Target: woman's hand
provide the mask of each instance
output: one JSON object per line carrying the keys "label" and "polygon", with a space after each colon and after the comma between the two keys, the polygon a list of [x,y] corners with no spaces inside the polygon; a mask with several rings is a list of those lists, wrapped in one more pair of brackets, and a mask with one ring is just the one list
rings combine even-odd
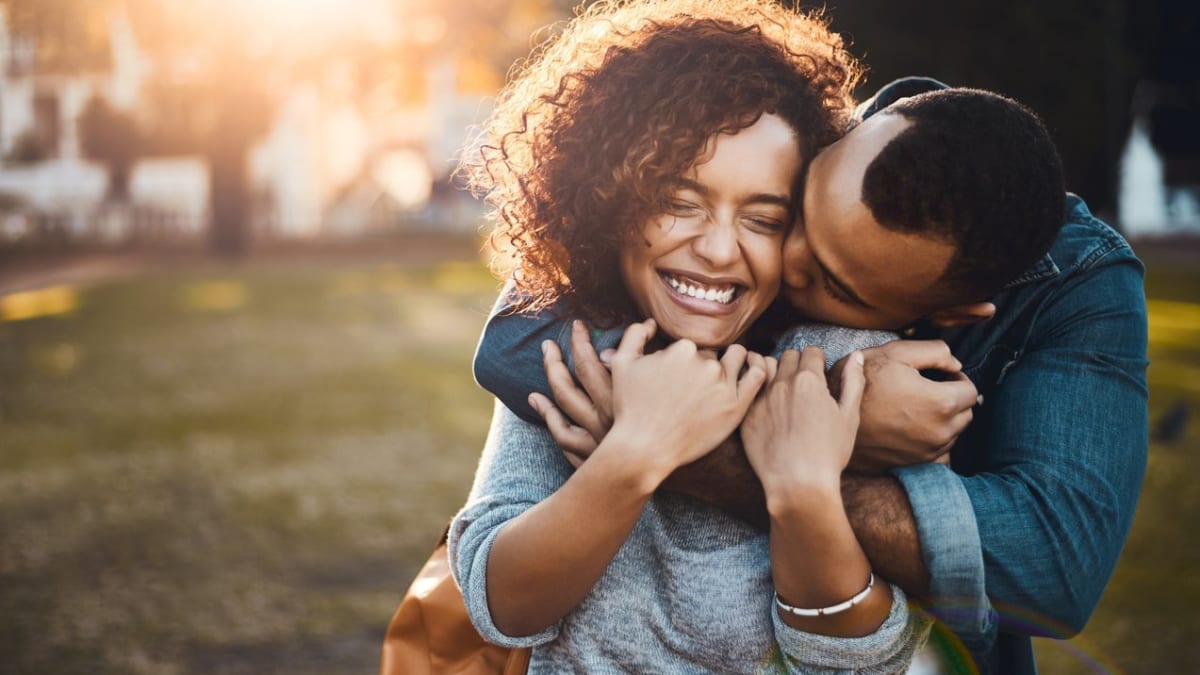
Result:
{"label": "woman's hand", "polygon": [[587,459],[607,434],[613,423],[613,398],[612,379],[608,367],[596,352],[583,321],[575,320],[572,325],[571,348],[575,366],[575,377],[568,369],[557,344],[552,339],[542,342],[543,364],[554,401],[537,392],[531,393],[528,399],[530,405],[543,419],[568,460],[577,467]]}
{"label": "woman's hand", "polygon": [[653,319],[628,327],[612,362],[613,404],[613,426],[597,452],[609,447],[629,453],[630,461],[646,462],[659,483],[673,470],[706,454],[731,434],[741,421],[767,377],[767,359],[738,345],[730,346],[719,359],[711,351],[699,350],[690,340],[680,340],[655,353],[644,354],[645,346],[655,333],[656,327]]}
{"label": "woman's hand", "polygon": [[851,355],[842,374],[842,389],[840,399],[834,400],[826,383],[823,352],[817,347],[807,347],[802,353],[792,349],[784,352],[768,384],[749,410],[740,429],[746,453],[770,500],[773,485],[787,491],[801,485],[837,486],[854,448],[864,383],[862,354],[857,352]]}

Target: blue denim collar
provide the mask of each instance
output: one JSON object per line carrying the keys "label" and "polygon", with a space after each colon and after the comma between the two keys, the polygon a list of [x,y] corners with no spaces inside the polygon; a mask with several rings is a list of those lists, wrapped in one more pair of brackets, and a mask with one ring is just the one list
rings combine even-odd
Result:
{"label": "blue denim collar", "polygon": [[1054,277],[1060,274],[1060,270],[1048,252],[1034,265],[1029,269],[1005,285],[1002,290],[1008,290],[1031,283]]}

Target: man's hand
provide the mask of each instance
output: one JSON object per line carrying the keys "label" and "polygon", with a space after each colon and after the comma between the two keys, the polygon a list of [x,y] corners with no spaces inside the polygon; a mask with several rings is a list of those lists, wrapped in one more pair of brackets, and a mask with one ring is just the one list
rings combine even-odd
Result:
{"label": "man's hand", "polygon": [[[859,473],[878,474],[899,466],[935,461],[948,461],[948,453],[954,442],[971,421],[978,394],[945,343],[939,340],[925,341],[899,340],[877,347],[863,350],[866,385],[861,408],[861,417],[855,450],[848,468]],[[951,379],[939,382],[921,376],[922,369],[947,372]],[[832,388],[837,389],[845,362],[843,358],[830,371]]]}

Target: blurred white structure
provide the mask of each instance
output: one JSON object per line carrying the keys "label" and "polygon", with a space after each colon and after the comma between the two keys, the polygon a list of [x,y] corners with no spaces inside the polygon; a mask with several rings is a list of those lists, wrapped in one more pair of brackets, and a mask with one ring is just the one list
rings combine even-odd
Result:
{"label": "blurred white structure", "polygon": [[[0,155],[17,159],[0,165],[0,192],[31,209],[32,213],[6,214],[8,238],[32,235],[34,214],[41,214],[54,230],[69,237],[88,237],[91,233],[90,218],[107,193],[108,171],[82,158],[78,129],[81,115],[93,95],[105,96],[117,110],[131,111],[138,102],[146,68],[125,13],[117,12],[110,23],[111,72],[68,75],[37,73],[35,66],[36,45],[30,37],[11,34],[6,7],[0,5]],[[24,229],[11,224],[25,221]]]}
{"label": "blurred white structure", "polygon": [[172,216],[180,233],[186,236],[201,236],[208,219],[210,192],[210,175],[208,163],[199,157],[166,157],[139,160],[134,166],[130,175],[129,189],[131,201],[139,207],[153,209]]}
{"label": "blurred white structure", "polygon": [[1181,235],[1200,236],[1200,149],[1195,147],[1194,125],[1200,116],[1189,96],[1170,85],[1142,81],[1135,91],[1133,105],[1134,117],[1129,136],[1121,158],[1118,194],[1118,220],[1125,234],[1131,238]]}
{"label": "blurred white structure", "polygon": [[[469,196],[449,189],[435,190],[435,182],[447,186],[471,125],[479,123],[488,111],[488,95],[495,92],[477,90],[462,70],[478,67],[468,61],[442,58],[424,72],[424,93],[417,102],[399,102],[386,84],[361,103],[335,84],[350,79],[339,75],[348,66],[329,64],[330,75],[321,84],[305,82],[292,86],[277,111],[269,132],[251,153],[250,170],[255,192],[266,197],[267,210],[259,227],[283,237],[337,236],[344,237],[401,228],[425,227],[469,231],[477,227],[477,215],[458,202],[469,202]],[[454,205],[431,203],[441,199]]]}
{"label": "blurred white structure", "polygon": [[1139,116],[1134,122],[1121,161],[1120,169],[1119,210],[1118,217],[1125,234],[1134,238],[1148,234],[1159,233],[1165,229],[1168,221],[1166,192],[1164,184],[1162,160],[1151,144],[1145,120]]}

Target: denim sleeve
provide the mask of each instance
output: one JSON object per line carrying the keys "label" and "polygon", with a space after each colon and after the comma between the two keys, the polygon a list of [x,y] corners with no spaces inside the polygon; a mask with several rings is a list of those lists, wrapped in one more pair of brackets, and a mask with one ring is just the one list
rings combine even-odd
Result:
{"label": "denim sleeve", "polygon": [[[538,392],[551,396],[542,361],[541,343],[548,339],[557,342],[569,368],[574,369],[570,346],[571,318],[566,316],[556,307],[534,313],[518,313],[513,310],[514,285],[510,281],[501,293],[486,323],[474,356],[473,371],[476,382],[503,402],[507,408],[527,422],[544,426],[543,419],[528,405],[529,393]],[[624,328],[615,329],[593,332],[593,342],[598,350],[617,345]]]}
{"label": "denim sleeve", "polygon": [[960,477],[943,466],[907,468],[896,472],[909,494],[933,587],[932,612],[942,618],[973,649],[988,649],[998,628],[1034,635],[1068,638],[1082,630],[1108,581],[1131,525],[1147,459],[1146,314],[1141,265],[1130,255],[1066,281],[1053,300],[1040,308],[1023,348],[1005,370],[975,423],[986,425],[977,445],[955,448],[954,454],[967,453],[978,471]]}

